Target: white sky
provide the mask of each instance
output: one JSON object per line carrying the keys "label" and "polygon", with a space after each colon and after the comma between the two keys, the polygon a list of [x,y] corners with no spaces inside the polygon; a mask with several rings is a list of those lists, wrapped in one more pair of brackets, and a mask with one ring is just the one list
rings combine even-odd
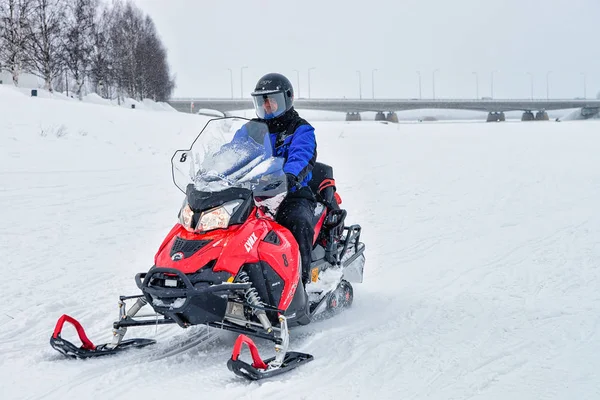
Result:
{"label": "white sky", "polygon": [[479,96],[490,96],[491,71],[495,70],[494,95],[498,98],[529,98],[531,93],[529,71],[534,75],[534,97],[546,98],[546,75],[549,70],[550,98],[570,98],[584,96],[583,72],[587,72],[587,97],[594,97],[600,88],[600,56],[598,52],[600,0],[371,0],[367,2],[314,0],[291,1],[275,0],[133,0],[153,18],[169,52],[169,60],[178,81],[175,96],[230,97],[230,67],[233,71],[234,97],[240,97],[240,68],[245,65],[243,92],[247,98],[257,79],[267,72],[284,72],[297,87],[297,69],[300,75],[300,97],[308,97],[307,73],[308,67],[316,67],[311,73],[311,97],[359,97],[359,77],[357,70],[362,72],[362,98],[372,97],[372,69],[379,69],[375,74],[375,96],[382,98],[412,98],[420,96],[417,71],[422,71],[422,97],[432,97],[432,71],[439,68],[435,80],[437,98],[474,98],[476,93],[476,71],[479,78]]}

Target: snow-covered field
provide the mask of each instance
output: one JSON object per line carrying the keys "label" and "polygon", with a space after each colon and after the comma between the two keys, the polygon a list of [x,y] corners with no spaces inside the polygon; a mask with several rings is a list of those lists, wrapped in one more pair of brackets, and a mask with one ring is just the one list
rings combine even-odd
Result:
{"label": "snow-covered field", "polygon": [[[170,159],[173,150],[187,146],[207,119],[199,116],[156,112],[29,97],[0,86],[0,268],[2,280],[0,310],[0,399],[158,399],[181,397],[230,399],[278,397],[296,399],[600,399],[600,212],[600,122],[592,121],[575,122],[411,124],[316,122],[320,160],[333,165],[349,222],[362,223],[367,259],[364,284],[356,285],[354,307],[335,318],[292,330],[291,349],[312,353],[316,360],[278,379],[253,384],[236,377],[225,367],[236,335],[212,331],[204,343],[182,351],[180,346],[206,329],[182,330],[176,327],[132,329],[128,335],[158,339],[158,345],[112,357],[82,361],[66,359],[50,348],[48,341],[58,317],[65,312],[81,320],[93,342],[109,341],[119,294],[136,294],[134,274],[149,269],[161,240],[175,222],[182,195],[171,182]],[[266,357],[271,346],[261,342],[261,350]]]}

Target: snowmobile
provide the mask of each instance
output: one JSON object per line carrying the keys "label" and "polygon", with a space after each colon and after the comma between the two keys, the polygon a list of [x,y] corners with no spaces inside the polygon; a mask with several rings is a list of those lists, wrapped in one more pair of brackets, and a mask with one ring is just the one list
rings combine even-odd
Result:
{"label": "snowmobile", "polygon": [[[283,159],[273,156],[267,126],[259,122],[238,118],[227,117],[210,120],[188,149],[176,151],[171,160],[174,184],[186,195],[176,223],[157,250],[152,268],[135,276],[135,281],[142,294],[119,297],[119,318],[113,325],[112,342],[95,346],[87,337],[80,323],[69,315],[62,315],[49,342],[53,348],[66,356],[74,358],[89,358],[117,353],[127,349],[144,347],[156,343],[151,339],[123,339],[130,327],[176,324],[183,328],[201,324],[239,333],[227,367],[237,375],[252,380],[267,378],[286,372],[312,360],[311,354],[289,351],[289,327],[307,324],[323,315],[334,314],[351,305],[353,300],[353,283],[362,283],[365,245],[360,241],[361,229],[359,225],[345,226],[346,211],[340,207],[341,199],[336,191],[332,167],[316,162],[310,184],[318,200],[314,213],[314,246],[311,258],[310,282],[303,284],[299,247],[290,231],[275,222],[276,210],[287,194],[287,184],[283,168]],[[265,339],[274,343],[276,356],[263,360],[251,338]],[[74,325],[82,343],[79,347],[60,336],[65,322]],[[250,349],[252,364],[242,361],[239,357],[244,343]],[[153,310],[153,315],[137,316],[138,312],[148,304]],[[135,301],[129,308],[127,301]]]}

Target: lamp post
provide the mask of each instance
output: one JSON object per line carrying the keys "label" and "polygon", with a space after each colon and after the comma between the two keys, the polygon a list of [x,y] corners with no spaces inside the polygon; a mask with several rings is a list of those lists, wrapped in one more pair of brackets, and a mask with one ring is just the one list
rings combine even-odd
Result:
{"label": "lamp post", "polygon": [[584,99],[587,99],[587,76],[585,72],[582,72],[581,74],[583,77],[583,85]]}
{"label": "lamp post", "polygon": [[249,67],[247,66],[242,66],[240,72],[240,78],[241,84],[240,82],[241,98],[245,97],[244,96],[243,91],[243,71]]}
{"label": "lamp post", "polygon": [[374,73],[379,70],[377,69],[373,69],[372,72],[372,98],[375,99],[375,77]]}
{"label": "lamp post", "polygon": [[359,99],[362,99],[362,86],[361,71],[357,70],[358,77],[359,89]]}
{"label": "lamp post", "polygon": [[549,100],[549,75],[553,72],[551,71],[547,71],[546,76],[546,88],[547,96],[547,100]]}
{"label": "lamp post", "polygon": [[437,69],[432,72],[432,87],[433,95],[433,99],[434,101],[436,97],[435,92],[435,76],[436,72],[439,72],[439,69]]}
{"label": "lamp post", "polygon": [[296,72],[297,78],[297,98],[301,97],[300,96],[300,83],[299,72],[298,70],[294,70],[292,71]]}
{"label": "lamp post", "polygon": [[528,74],[530,77],[530,85],[531,95],[531,99],[532,101],[534,97],[533,94],[533,73],[531,72],[527,72],[527,76]]}
{"label": "lamp post", "polygon": [[234,95],[233,82],[233,70],[230,68],[226,68],[229,70],[230,74],[230,85],[231,97],[233,100]]}
{"label": "lamp post", "polygon": [[499,72],[497,71],[491,71],[491,92],[490,96],[493,100],[494,96],[494,73]]}
{"label": "lamp post", "polygon": [[311,96],[311,70],[313,70],[317,68],[315,67],[311,67],[309,68],[308,69],[308,97],[310,100]]}
{"label": "lamp post", "polygon": [[420,71],[416,71],[417,75],[418,75],[419,87],[419,99],[422,99],[422,82],[421,73]]}
{"label": "lamp post", "polygon": [[475,75],[476,87],[476,99],[479,99],[479,86],[478,73],[476,72],[472,72],[473,75]]}

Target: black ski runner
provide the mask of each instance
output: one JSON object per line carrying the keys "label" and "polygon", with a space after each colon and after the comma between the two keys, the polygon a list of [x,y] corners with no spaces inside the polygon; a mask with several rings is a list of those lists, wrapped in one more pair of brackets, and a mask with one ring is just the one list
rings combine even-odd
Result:
{"label": "black ski runner", "polygon": [[[231,358],[227,364],[229,370],[241,377],[251,380],[259,380],[276,376],[289,371],[314,359],[313,355],[297,352],[286,352],[282,364],[274,367],[270,365],[278,357],[274,357],[264,360],[261,359],[256,346],[251,339],[244,335],[240,335],[236,341]],[[252,365],[240,360],[239,360],[242,344],[246,344],[250,350],[253,361]]]}
{"label": "black ski runner", "polygon": [[[132,348],[139,348],[154,344],[157,342],[151,339],[131,339],[123,341],[116,347],[110,347],[108,343],[95,346],[88,338],[83,328],[79,322],[73,318],[65,314],[58,321],[52,337],[50,339],[50,345],[56,350],[68,357],[84,359],[85,358],[91,358],[113,354]],[[73,343],[62,338],[60,334],[65,322],[71,323],[75,328],[83,345],[78,347]]]}

